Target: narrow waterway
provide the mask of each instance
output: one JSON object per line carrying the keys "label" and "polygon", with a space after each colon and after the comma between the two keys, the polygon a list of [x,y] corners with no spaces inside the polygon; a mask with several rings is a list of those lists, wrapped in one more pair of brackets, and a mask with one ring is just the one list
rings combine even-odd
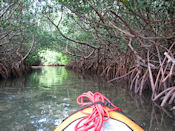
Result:
{"label": "narrow waterway", "polygon": [[173,131],[175,128],[175,123],[173,113],[165,110],[160,109],[160,107],[153,104],[146,98],[135,96],[128,92],[128,88],[125,88],[126,84],[120,82],[117,87],[105,82],[98,77],[85,75],[76,74],[72,72],[68,72],[64,67],[34,67],[34,72],[26,76],[16,79],[4,81],[0,81],[0,131],[50,131],[54,129],[63,119],[74,111],[79,107],[76,103],[76,98],[83,93],[89,91],[95,92],[97,91],[103,94],[112,101],[113,104],[122,108],[124,113],[125,113],[133,119],[141,126],[147,131]]}

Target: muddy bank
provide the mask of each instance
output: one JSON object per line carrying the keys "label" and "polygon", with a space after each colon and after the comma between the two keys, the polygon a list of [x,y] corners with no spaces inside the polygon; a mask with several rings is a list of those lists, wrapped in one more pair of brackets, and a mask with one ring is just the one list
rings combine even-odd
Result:
{"label": "muddy bank", "polygon": [[[57,64],[45,65],[41,64],[36,66],[48,66],[59,67],[65,66],[66,65],[61,65]],[[35,66],[37,65],[33,65]]]}
{"label": "muddy bank", "polygon": [[6,62],[0,64],[0,78],[1,80],[10,78],[19,77],[20,77],[29,72],[32,71],[31,65],[25,64],[15,64],[5,63]]}

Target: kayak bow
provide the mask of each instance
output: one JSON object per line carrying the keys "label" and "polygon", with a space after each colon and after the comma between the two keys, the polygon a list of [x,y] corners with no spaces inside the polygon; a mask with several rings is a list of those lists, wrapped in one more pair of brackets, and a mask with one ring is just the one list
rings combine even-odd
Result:
{"label": "kayak bow", "polygon": [[[77,103],[83,106],[82,108],[75,112],[64,120],[63,121],[55,130],[56,131],[74,131],[72,130],[79,131],[114,131],[118,130],[125,131],[142,131],[144,130],[131,119],[125,115],[119,107],[117,107],[110,102],[106,97],[101,94],[97,92],[93,94],[92,92],[83,93],[83,94],[77,98]],[[90,102],[85,102],[83,101],[85,96]]]}

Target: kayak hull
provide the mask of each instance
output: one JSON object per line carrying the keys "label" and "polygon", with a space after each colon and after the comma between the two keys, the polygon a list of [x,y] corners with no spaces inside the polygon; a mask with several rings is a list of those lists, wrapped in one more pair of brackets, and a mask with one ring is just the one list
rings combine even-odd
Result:
{"label": "kayak hull", "polygon": [[[111,131],[115,130],[130,131],[143,131],[143,129],[132,120],[126,116],[126,115],[119,111],[113,111],[109,112],[110,115],[110,119],[108,121],[104,121],[103,126],[101,130],[102,131]],[[78,111],[74,113],[64,120],[55,130],[56,131],[70,131],[74,130],[75,125],[77,124],[79,120],[80,120],[86,116],[88,115],[84,114],[85,113],[92,113],[92,109],[91,107]],[[104,107],[108,110],[110,109],[108,107]],[[90,129],[89,131],[91,131]]]}

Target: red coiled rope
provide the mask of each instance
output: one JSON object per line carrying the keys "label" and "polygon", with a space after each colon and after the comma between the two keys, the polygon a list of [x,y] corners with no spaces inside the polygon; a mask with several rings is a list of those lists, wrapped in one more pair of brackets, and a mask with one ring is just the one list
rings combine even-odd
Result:
{"label": "red coiled rope", "polygon": [[[98,92],[97,92],[93,94],[93,93],[89,91],[86,93],[84,93],[77,98],[77,103],[82,106],[87,106],[91,104],[92,104],[92,112],[91,114],[83,112],[81,112],[87,115],[87,116],[82,119],[77,123],[75,127],[75,131],[88,131],[90,129],[94,129],[94,131],[100,131],[102,127],[104,121],[107,121],[110,117],[109,112],[112,111],[116,110],[123,111],[118,107],[117,107],[110,102],[105,96]],[[105,109],[103,104],[95,104],[93,105],[94,102],[98,102],[99,101],[103,103],[110,103],[110,105],[114,108],[112,108],[109,110]],[[88,99],[91,102],[84,102],[84,97]],[[104,117],[105,113],[107,116],[107,118],[105,120]]]}

